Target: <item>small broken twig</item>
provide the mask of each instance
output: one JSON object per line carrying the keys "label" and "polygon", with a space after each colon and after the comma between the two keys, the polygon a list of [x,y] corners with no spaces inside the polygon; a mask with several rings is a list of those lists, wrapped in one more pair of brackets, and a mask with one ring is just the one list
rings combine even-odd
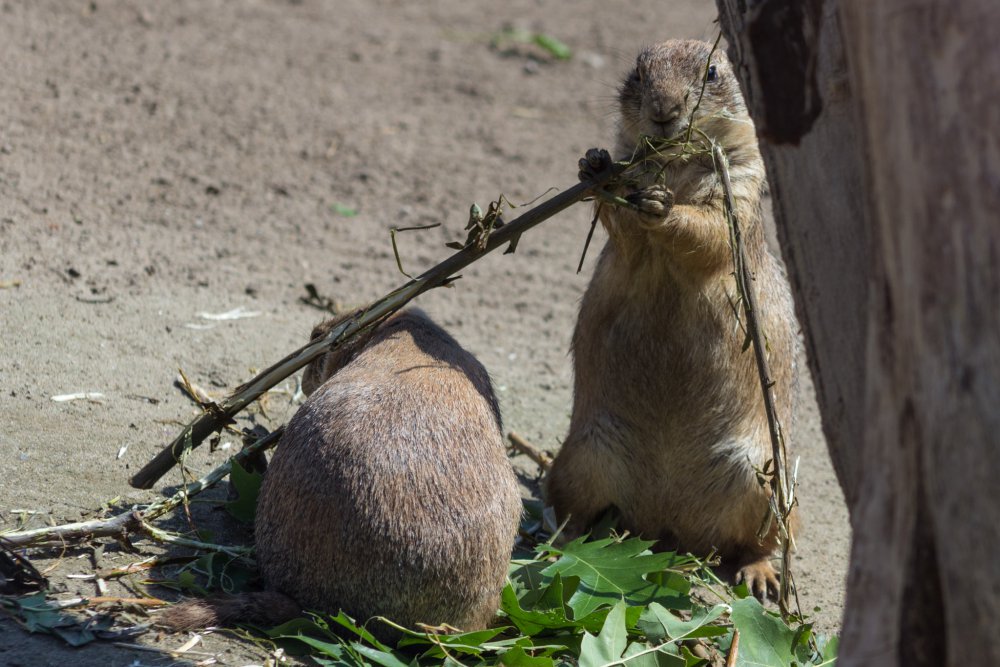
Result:
{"label": "small broken twig", "polygon": [[532,444],[521,436],[515,432],[509,432],[507,437],[513,448],[517,451],[526,455],[540,467],[545,472],[549,471],[553,461],[552,457]]}
{"label": "small broken twig", "polygon": [[103,579],[113,579],[136,574],[167,565],[184,563],[184,564],[192,562],[198,558],[197,556],[154,556],[142,560],[131,563],[125,566],[101,571],[97,572],[97,576]]}
{"label": "small broken twig", "polygon": [[213,403],[214,401],[205,389],[190,381],[182,369],[178,368],[178,375],[174,383],[191,399],[201,407],[205,407]]}

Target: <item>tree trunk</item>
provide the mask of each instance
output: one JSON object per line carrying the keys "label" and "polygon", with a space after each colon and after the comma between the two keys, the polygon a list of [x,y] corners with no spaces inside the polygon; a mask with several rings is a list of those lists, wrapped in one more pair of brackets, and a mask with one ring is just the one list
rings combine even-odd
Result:
{"label": "tree trunk", "polygon": [[1000,508],[995,493],[1000,471],[1000,106],[995,93],[1000,76],[1000,18],[992,0],[825,0],[717,0],[752,115],[757,120],[775,199],[779,233],[803,325],[832,458],[845,491],[854,533],[839,665],[1000,665]]}

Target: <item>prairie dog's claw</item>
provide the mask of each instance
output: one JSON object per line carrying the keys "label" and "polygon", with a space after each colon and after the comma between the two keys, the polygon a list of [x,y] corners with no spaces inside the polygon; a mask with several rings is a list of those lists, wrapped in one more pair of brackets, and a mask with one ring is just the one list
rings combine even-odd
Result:
{"label": "prairie dog's claw", "polygon": [[765,558],[748,564],[740,568],[735,577],[736,583],[745,582],[752,595],[762,602],[768,598],[777,599],[780,585],[777,573],[769,559]]}
{"label": "prairie dog's claw", "polygon": [[591,179],[597,174],[609,167],[612,162],[610,154],[604,149],[591,148],[586,153],[584,157],[580,159],[578,163],[579,173],[579,180],[584,181]]}
{"label": "prairie dog's claw", "polygon": [[673,205],[674,195],[670,190],[658,185],[654,185],[637,191],[626,196],[625,199],[637,207],[643,216],[649,218],[651,222],[661,222],[668,214]]}

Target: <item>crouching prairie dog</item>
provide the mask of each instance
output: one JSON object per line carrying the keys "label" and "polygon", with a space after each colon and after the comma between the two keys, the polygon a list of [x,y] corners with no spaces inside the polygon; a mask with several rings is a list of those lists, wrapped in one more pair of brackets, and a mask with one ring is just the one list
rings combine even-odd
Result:
{"label": "crouching prairie dog", "polygon": [[[777,589],[777,577],[769,560],[778,540],[774,528],[760,541],[757,536],[766,515],[769,492],[759,484],[756,473],[772,455],[768,429],[753,352],[743,349],[745,338],[736,293],[721,182],[708,153],[680,157],[680,149],[666,147],[633,181],[616,192],[637,208],[599,205],[599,216],[609,236],[582,302],[572,344],[575,374],[574,399],[570,430],[547,478],[547,496],[560,520],[568,518],[569,535],[582,533],[611,505],[619,510],[625,529],[696,554],[717,551],[759,598]],[[728,154],[736,212],[742,228],[779,403],[777,409],[787,433],[791,419],[797,325],[784,271],[766,247],[760,210],[766,177],[754,130],[731,67],[724,55],[699,41],[670,41],[643,50],[621,87],[616,152],[629,159],[646,138],[665,139],[686,135],[693,114],[692,138],[719,142]],[[581,162],[582,177],[601,164],[599,151],[591,151]]]}
{"label": "crouching prairie dog", "polygon": [[[517,481],[505,453],[498,404],[486,369],[449,335],[420,311],[408,310],[390,318],[369,335],[310,363],[303,376],[303,389],[309,396],[289,423],[269,465],[260,492],[255,523],[256,558],[267,592],[186,601],[162,613],[158,624],[176,630],[242,621],[273,624],[297,615],[303,609],[335,613],[340,609],[362,623],[374,616],[384,616],[403,626],[447,624],[464,630],[482,629],[495,617],[519,521],[521,504]],[[381,623],[369,628],[381,639],[391,642],[397,634]],[[328,333],[342,318],[325,322],[313,330],[313,339]]]}

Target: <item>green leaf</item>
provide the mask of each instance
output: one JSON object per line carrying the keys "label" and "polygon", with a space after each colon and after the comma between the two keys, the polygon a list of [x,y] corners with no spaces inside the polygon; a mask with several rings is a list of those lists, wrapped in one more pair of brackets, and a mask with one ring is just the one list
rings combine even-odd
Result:
{"label": "green leaf", "polygon": [[627,608],[624,602],[619,602],[610,611],[600,633],[595,637],[588,632],[584,633],[578,663],[580,667],[608,667],[612,665],[626,665],[630,667],[685,667],[685,660],[678,655],[677,648],[671,644],[655,646],[644,642],[628,643],[628,631]]}
{"label": "green leaf", "polygon": [[238,461],[233,461],[230,477],[232,483],[238,494],[237,500],[226,503],[225,507],[230,514],[238,520],[244,523],[252,523],[255,516],[257,501],[263,477],[258,471],[250,472],[243,468]]}
{"label": "green leaf", "polygon": [[581,627],[581,622],[567,618],[566,610],[564,606],[545,608],[523,608],[518,599],[511,584],[507,584],[501,594],[501,609],[522,634],[533,636],[542,632]]}
{"label": "green leaf", "polygon": [[382,650],[366,646],[358,642],[354,642],[351,647],[364,657],[376,664],[385,667],[408,667],[409,664],[400,653],[394,651]]}
{"label": "green leaf", "polygon": [[338,215],[345,217],[353,217],[358,214],[358,210],[350,206],[338,202],[334,202],[330,207],[331,211]]}
{"label": "green leaf", "polygon": [[554,37],[544,34],[535,34],[533,40],[537,45],[545,50],[559,60],[569,60],[572,56],[572,51],[568,45]]}
{"label": "green leaf", "polygon": [[839,639],[836,635],[827,639],[820,637],[817,638],[817,644],[819,648],[819,654],[820,660],[817,664],[825,667],[834,664],[836,659],[839,646]]}
{"label": "green leaf", "polygon": [[307,635],[292,634],[290,635],[273,635],[272,638],[277,639],[289,639],[301,642],[309,646],[321,655],[335,658],[342,661],[348,653],[346,646],[338,640],[334,642],[326,642]]}
{"label": "green leaf", "polygon": [[731,621],[740,633],[739,646],[736,665],[747,667],[773,667],[786,666],[793,663],[792,649],[796,639],[796,631],[786,626],[780,618],[764,609],[754,597],[748,597],[732,603]]}
{"label": "green leaf", "polygon": [[157,582],[159,585],[168,585],[182,591],[190,591],[195,593],[200,596],[204,596],[208,594],[207,590],[198,584],[197,579],[194,573],[188,570],[182,570],[177,576],[175,582]]}
{"label": "green leaf", "polygon": [[620,664],[630,667],[685,667],[686,661],[681,657],[673,644],[654,646],[645,643],[637,642],[629,645],[622,657]]}
{"label": "green leaf", "polygon": [[364,627],[357,624],[355,620],[341,610],[336,616],[328,615],[323,618],[349,631],[364,641],[381,650],[388,651],[389,647],[377,640],[372,633]]}
{"label": "green leaf", "polygon": [[694,655],[687,645],[680,648],[680,654],[683,658],[685,662],[685,667],[710,667],[710,662],[706,659],[700,658]]}
{"label": "green leaf", "polygon": [[535,657],[528,654],[523,647],[518,646],[505,652],[500,657],[500,663],[508,667],[554,667],[554,660],[550,657],[543,656],[539,657]]}
{"label": "green leaf", "polygon": [[538,599],[544,594],[547,588],[552,583],[552,578],[543,576],[542,572],[548,567],[549,563],[537,560],[513,560],[508,570],[508,579],[517,597],[526,608],[533,606]]}
{"label": "green leaf", "polygon": [[627,630],[625,620],[625,614],[626,606],[624,602],[618,602],[609,613],[600,632],[596,637],[588,632],[584,632],[579,660],[579,667],[600,667],[618,662],[626,648],[627,642]]}
{"label": "green leaf", "polygon": [[793,652],[796,658],[799,662],[804,664],[810,662],[815,653],[812,644],[812,624],[805,623],[793,628],[795,633],[793,639]]}
{"label": "green leaf", "polygon": [[455,634],[431,634],[404,630],[404,637],[398,642],[397,647],[426,646],[430,647],[423,655],[427,657],[441,658],[445,656],[442,646],[449,652],[477,656],[481,655],[487,648],[483,646],[506,629],[501,627]]}
{"label": "green leaf", "polygon": [[[347,667],[364,667],[370,664],[359,655],[359,648],[370,650],[383,658],[388,657],[385,661],[375,663],[389,667],[408,667],[406,663],[391,655],[374,649],[369,649],[360,644],[348,645],[339,639],[335,642],[328,642],[302,635],[281,636],[280,639],[292,639],[302,642],[319,654],[311,654],[313,660],[322,665],[333,665]],[[318,656],[325,656],[334,660],[328,660]]]}
{"label": "green leaf", "polygon": [[690,620],[682,620],[661,605],[654,602],[643,612],[638,622],[638,628],[653,642],[675,641],[680,639],[722,636],[728,632],[725,627],[708,625],[729,610],[727,605],[720,604],[710,608],[699,608],[692,612]]}
{"label": "green leaf", "polygon": [[545,568],[541,574],[548,578],[560,573],[565,581],[570,577],[578,577],[579,584],[567,603],[573,611],[574,618],[581,619],[603,605],[612,605],[621,599],[632,605],[645,605],[657,600],[672,609],[687,609],[692,605],[685,591],[680,591],[669,585],[661,585],[648,580],[645,575],[659,573],[672,565],[677,559],[676,555],[668,552],[653,554],[647,550],[654,543],[634,538],[622,541],[607,539],[588,542],[581,537],[560,548],[549,545],[538,547],[542,551],[560,556],[559,560]]}

